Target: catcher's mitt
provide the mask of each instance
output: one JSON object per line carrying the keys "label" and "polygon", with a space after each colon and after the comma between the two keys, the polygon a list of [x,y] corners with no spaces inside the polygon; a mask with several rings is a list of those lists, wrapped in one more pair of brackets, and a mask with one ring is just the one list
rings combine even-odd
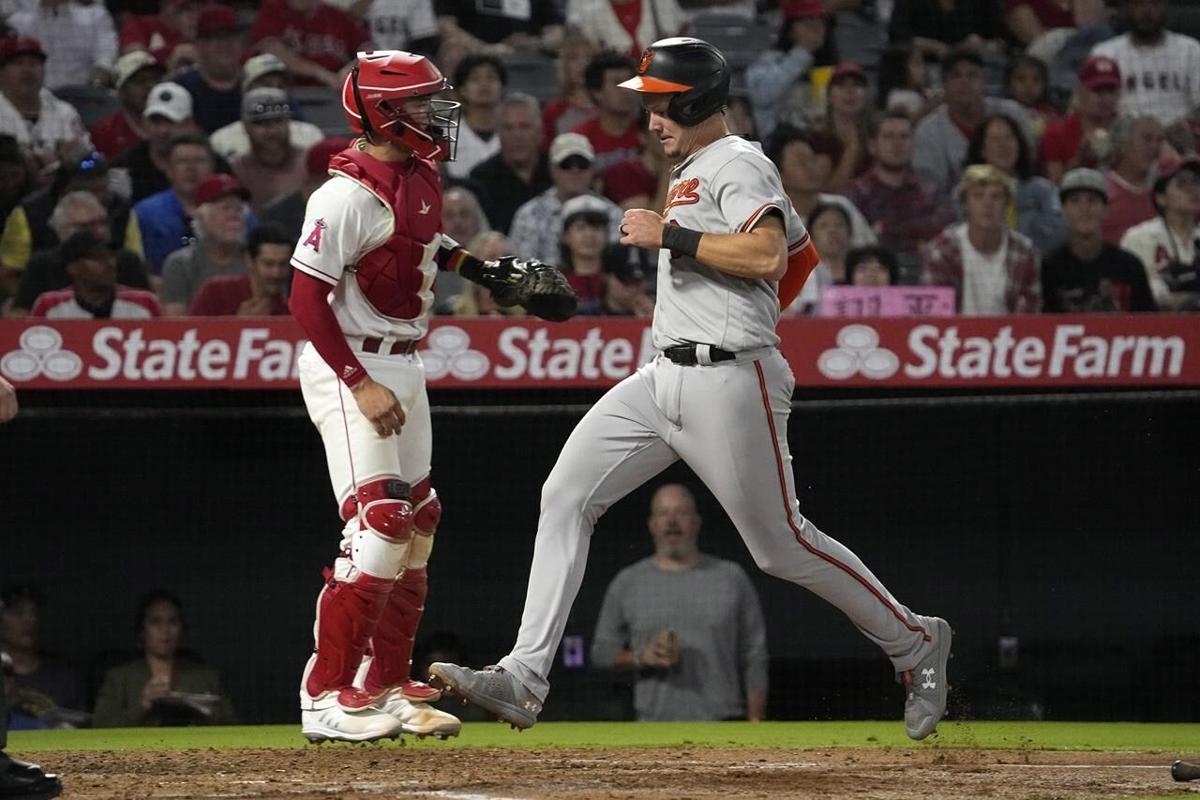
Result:
{"label": "catcher's mitt", "polygon": [[536,316],[549,321],[563,321],[573,317],[577,307],[577,295],[564,276],[556,267],[533,259],[524,259],[510,256],[493,261],[484,262],[483,274],[484,284],[490,289],[497,304],[503,306],[520,305]]}

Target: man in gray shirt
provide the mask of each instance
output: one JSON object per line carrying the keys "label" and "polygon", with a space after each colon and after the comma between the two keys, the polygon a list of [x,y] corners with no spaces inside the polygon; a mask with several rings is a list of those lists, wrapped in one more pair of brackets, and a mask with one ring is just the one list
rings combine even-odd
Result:
{"label": "man in gray shirt", "polygon": [[764,717],[768,680],[768,656],[764,620],[755,590],[740,565],[703,554],[697,544],[702,521],[690,490],[676,483],[659,487],[652,500],[648,527],[654,543],[654,554],[620,571],[608,588],[597,624],[591,654],[596,667],[636,672],[634,704],[639,721],[748,719],[756,722]]}

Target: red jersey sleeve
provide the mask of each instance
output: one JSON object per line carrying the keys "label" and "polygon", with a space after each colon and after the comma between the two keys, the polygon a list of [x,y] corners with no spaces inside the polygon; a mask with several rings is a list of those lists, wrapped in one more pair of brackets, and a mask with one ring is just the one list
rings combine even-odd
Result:
{"label": "red jersey sleeve", "polygon": [[348,387],[352,387],[367,377],[367,373],[351,349],[327,300],[330,290],[329,284],[307,273],[295,270],[293,277],[289,308],[293,316],[300,324],[318,353]]}

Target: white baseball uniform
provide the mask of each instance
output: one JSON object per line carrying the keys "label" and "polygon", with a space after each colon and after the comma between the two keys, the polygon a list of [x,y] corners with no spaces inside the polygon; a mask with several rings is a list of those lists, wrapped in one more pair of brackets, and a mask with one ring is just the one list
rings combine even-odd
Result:
{"label": "white baseball uniform", "polygon": [[[682,366],[661,355],[608,392],[575,427],[543,488],[540,518],[522,624],[513,651],[498,663],[543,701],[549,690],[548,675],[582,578],[594,525],[608,507],[677,460],[687,463],[722,504],[759,566],[768,573],[801,584],[837,606],[890,657],[898,672],[910,670],[931,650],[931,637],[911,611],[901,605],[849,549],[822,533],[798,511],[786,431],[795,378],[776,346],[779,300],[775,282],[736,277],[665,250],[660,253],[657,303],[653,323],[654,344],[660,349],[695,342],[698,365]],[[784,192],[776,168],[757,146],[730,134],[706,146],[676,166],[664,211],[666,220],[697,231],[722,234],[750,231],[766,214],[777,213],[785,224],[790,260],[811,256],[809,236]],[[712,347],[737,354],[733,360],[712,361]]]}

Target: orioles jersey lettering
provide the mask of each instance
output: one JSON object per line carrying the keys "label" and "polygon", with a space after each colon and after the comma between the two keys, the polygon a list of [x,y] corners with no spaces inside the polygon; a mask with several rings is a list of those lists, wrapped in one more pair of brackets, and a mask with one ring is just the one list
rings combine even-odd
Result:
{"label": "orioles jersey lettering", "polygon": [[678,206],[695,204],[699,202],[697,190],[701,182],[696,177],[677,182],[671,187],[664,205],[664,213],[674,207]]}

